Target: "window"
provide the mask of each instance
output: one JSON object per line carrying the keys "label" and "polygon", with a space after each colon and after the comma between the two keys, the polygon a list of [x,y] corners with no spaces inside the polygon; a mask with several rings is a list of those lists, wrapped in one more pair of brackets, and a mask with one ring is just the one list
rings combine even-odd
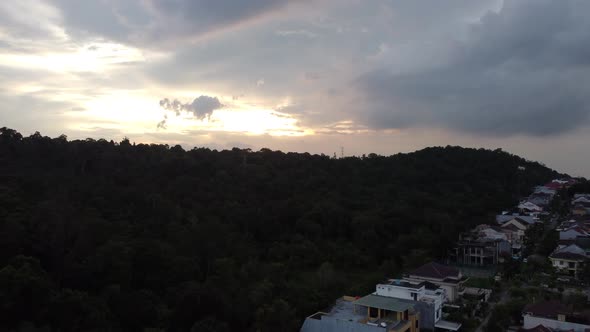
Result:
{"label": "window", "polygon": [[569,262],[569,268],[575,268],[575,262]]}

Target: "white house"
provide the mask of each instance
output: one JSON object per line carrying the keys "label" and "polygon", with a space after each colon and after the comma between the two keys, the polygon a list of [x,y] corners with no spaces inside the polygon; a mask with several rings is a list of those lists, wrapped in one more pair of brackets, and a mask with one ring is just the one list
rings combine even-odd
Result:
{"label": "white house", "polygon": [[482,225],[478,225],[475,229],[475,230],[479,235],[481,237],[486,239],[495,240],[508,240],[508,237],[506,233],[501,231],[501,229],[497,226],[494,227],[489,225],[483,224]]}
{"label": "white house", "polygon": [[430,283],[424,282],[414,282],[406,280],[395,279],[391,279],[386,283],[376,285],[376,295],[429,303],[434,306],[433,319],[435,324],[442,319],[442,305],[446,298],[444,289]]}
{"label": "white house", "polygon": [[508,240],[512,243],[521,243],[524,238],[526,229],[529,227],[529,223],[520,218],[516,217],[502,224],[501,227],[508,235],[509,239]]}
{"label": "white house", "polygon": [[555,268],[559,271],[567,274],[571,276],[578,277],[579,273],[587,262],[588,258],[586,250],[575,244],[571,244],[566,246],[560,246],[551,254],[549,258]]}
{"label": "white house", "polygon": [[417,282],[428,281],[444,289],[445,291],[446,300],[452,302],[458,299],[458,298],[464,290],[463,284],[467,280],[458,269],[437,263],[433,262],[430,262],[412,271],[403,278],[407,281]]}
{"label": "white house", "polygon": [[533,214],[535,213],[539,213],[543,211],[543,208],[533,203],[527,201],[523,201],[525,202],[521,202],[518,206],[518,209],[525,212]]}

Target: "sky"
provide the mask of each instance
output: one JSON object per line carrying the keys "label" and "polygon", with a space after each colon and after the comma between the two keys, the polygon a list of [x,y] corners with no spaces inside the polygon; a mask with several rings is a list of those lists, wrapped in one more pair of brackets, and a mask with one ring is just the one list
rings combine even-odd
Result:
{"label": "sky", "polygon": [[137,143],[180,144],[187,149],[204,146],[216,149],[245,148],[350,155],[376,153],[384,155],[413,151],[430,146],[454,145],[502,149],[575,176],[590,176],[590,0],[145,0],[17,0],[0,2],[0,124],[28,135],[38,131],[47,136],[67,135],[70,139],[101,138],[119,141],[125,137]]}

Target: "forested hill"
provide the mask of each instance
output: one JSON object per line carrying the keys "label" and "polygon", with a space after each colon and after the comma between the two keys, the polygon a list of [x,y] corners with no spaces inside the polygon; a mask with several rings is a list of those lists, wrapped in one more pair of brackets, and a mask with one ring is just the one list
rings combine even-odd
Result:
{"label": "forested hill", "polygon": [[50,139],[37,133],[25,138],[13,130],[1,128],[0,137],[0,331],[26,326],[28,332],[45,327],[42,331],[140,331],[147,327],[171,331],[295,331],[304,317],[326,306],[339,296],[360,294],[374,287],[375,280],[433,258],[441,258],[461,230],[492,220],[495,213],[513,204],[533,187],[559,175],[553,170],[504,152],[453,147],[425,149],[417,152],[386,157],[373,155],[335,159],[325,156],[264,150],[256,152],[248,150],[215,151],[199,147],[186,152],[179,146],[132,144],[126,140],[119,143],[93,139],[68,141],[65,136]]}

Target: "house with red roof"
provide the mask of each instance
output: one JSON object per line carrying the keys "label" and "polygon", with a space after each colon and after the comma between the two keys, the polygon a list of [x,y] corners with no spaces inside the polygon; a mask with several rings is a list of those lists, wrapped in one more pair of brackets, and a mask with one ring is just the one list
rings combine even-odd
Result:
{"label": "house with red roof", "polygon": [[448,301],[452,302],[456,300],[464,290],[463,284],[468,279],[462,275],[461,271],[456,268],[434,262],[430,262],[421,266],[407,274],[404,278],[405,280],[417,282],[427,281],[440,287],[445,290]]}

